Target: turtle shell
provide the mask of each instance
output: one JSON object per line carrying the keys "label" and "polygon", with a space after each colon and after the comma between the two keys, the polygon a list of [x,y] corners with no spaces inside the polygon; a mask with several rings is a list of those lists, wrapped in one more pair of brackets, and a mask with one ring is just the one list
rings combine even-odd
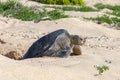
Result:
{"label": "turtle shell", "polygon": [[46,35],[42,37],[33,43],[26,53],[23,57],[23,59],[37,57],[41,57],[45,55],[44,52],[48,50],[52,45],[52,43],[53,45],[55,41],[58,36],[63,33],[69,34],[66,30],[62,29],[58,29],[60,30],[57,30]]}

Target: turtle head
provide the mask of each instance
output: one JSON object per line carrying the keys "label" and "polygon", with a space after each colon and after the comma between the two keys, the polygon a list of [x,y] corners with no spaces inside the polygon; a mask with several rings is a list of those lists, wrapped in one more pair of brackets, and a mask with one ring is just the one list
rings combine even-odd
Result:
{"label": "turtle head", "polygon": [[86,38],[81,37],[77,35],[71,35],[72,37],[72,43],[75,45],[82,45],[86,42]]}

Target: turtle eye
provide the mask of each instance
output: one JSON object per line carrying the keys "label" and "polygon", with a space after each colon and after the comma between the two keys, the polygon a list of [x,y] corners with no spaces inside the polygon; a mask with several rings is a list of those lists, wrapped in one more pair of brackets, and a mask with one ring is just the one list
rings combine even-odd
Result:
{"label": "turtle eye", "polygon": [[84,39],[80,38],[80,42],[81,41]]}

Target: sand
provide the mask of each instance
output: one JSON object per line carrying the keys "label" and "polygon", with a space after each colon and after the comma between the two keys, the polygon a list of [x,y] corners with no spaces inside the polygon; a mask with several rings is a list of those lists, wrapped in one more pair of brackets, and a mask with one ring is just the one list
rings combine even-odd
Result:
{"label": "sand", "polygon": [[[106,27],[102,25],[97,24],[91,21],[86,21],[82,19],[81,20],[81,15],[88,16],[93,16],[93,14],[103,14],[99,12],[93,13],[87,13],[73,12],[74,14],[70,15],[73,16],[77,16],[77,17],[61,19],[53,21],[42,21],[38,23],[34,23],[33,21],[27,22],[29,21],[23,21],[11,18],[7,18],[0,16],[0,68],[0,80],[120,80],[120,30],[118,30],[111,28]],[[64,29],[68,30],[70,34],[76,34],[82,36],[87,37],[87,39],[85,45],[81,46],[82,51],[82,55],[76,56],[70,56],[67,58],[44,57],[42,58],[34,58],[23,60],[13,60],[16,59],[20,59],[25,53],[32,43],[44,35],[58,29]],[[96,3],[101,2],[107,4],[113,4],[111,5],[119,4],[120,2],[119,0],[89,0],[85,0],[87,4],[91,6]],[[104,65],[109,66],[109,70],[104,72],[103,75],[98,75],[98,71],[95,67],[96,65],[100,66]],[[19,0],[22,2],[26,4],[33,5],[31,4],[38,5],[38,3],[30,1],[26,2],[28,0]],[[70,14],[71,12],[66,12],[66,14]]]}

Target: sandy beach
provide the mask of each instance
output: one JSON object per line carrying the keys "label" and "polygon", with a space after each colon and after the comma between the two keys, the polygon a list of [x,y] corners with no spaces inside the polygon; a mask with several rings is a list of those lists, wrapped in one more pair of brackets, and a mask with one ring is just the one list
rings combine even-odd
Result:
{"label": "sandy beach", "polygon": [[[119,30],[112,28],[106,27],[100,24],[97,24],[91,21],[87,21],[82,19],[81,16],[88,16],[86,17],[96,16],[102,14],[102,12],[82,12],[66,11],[65,13],[73,17],[70,18],[66,18],[53,21],[48,21],[50,20],[44,21],[40,21],[39,23],[35,23],[32,21],[23,21],[12,18],[8,18],[4,17],[1,14],[0,19],[0,80],[120,80],[120,30]],[[82,36],[87,37],[86,42],[83,46],[81,46],[82,51],[82,55],[76,56],[70,56],[67,58],[47,57],[34,58],[22,60],[18,60],[22,57],[34,41],[35,41],[46,34],[47,34],[58,29],[65,29],[71,34],[76,34]],[[97,3],[103,3],[113,5],[118,5],[120,4],[120,0],[90,0],[85,0],[86,5],[92,6]],[[104,65],[109,66],[109,70],[105,71],[102,75],[98,75],[98,71],[95,67],[96,65],[100,66]],[[28,0],[19,0],[26,5],[41,5],[38,3],[30,1],[26,2]]]}

